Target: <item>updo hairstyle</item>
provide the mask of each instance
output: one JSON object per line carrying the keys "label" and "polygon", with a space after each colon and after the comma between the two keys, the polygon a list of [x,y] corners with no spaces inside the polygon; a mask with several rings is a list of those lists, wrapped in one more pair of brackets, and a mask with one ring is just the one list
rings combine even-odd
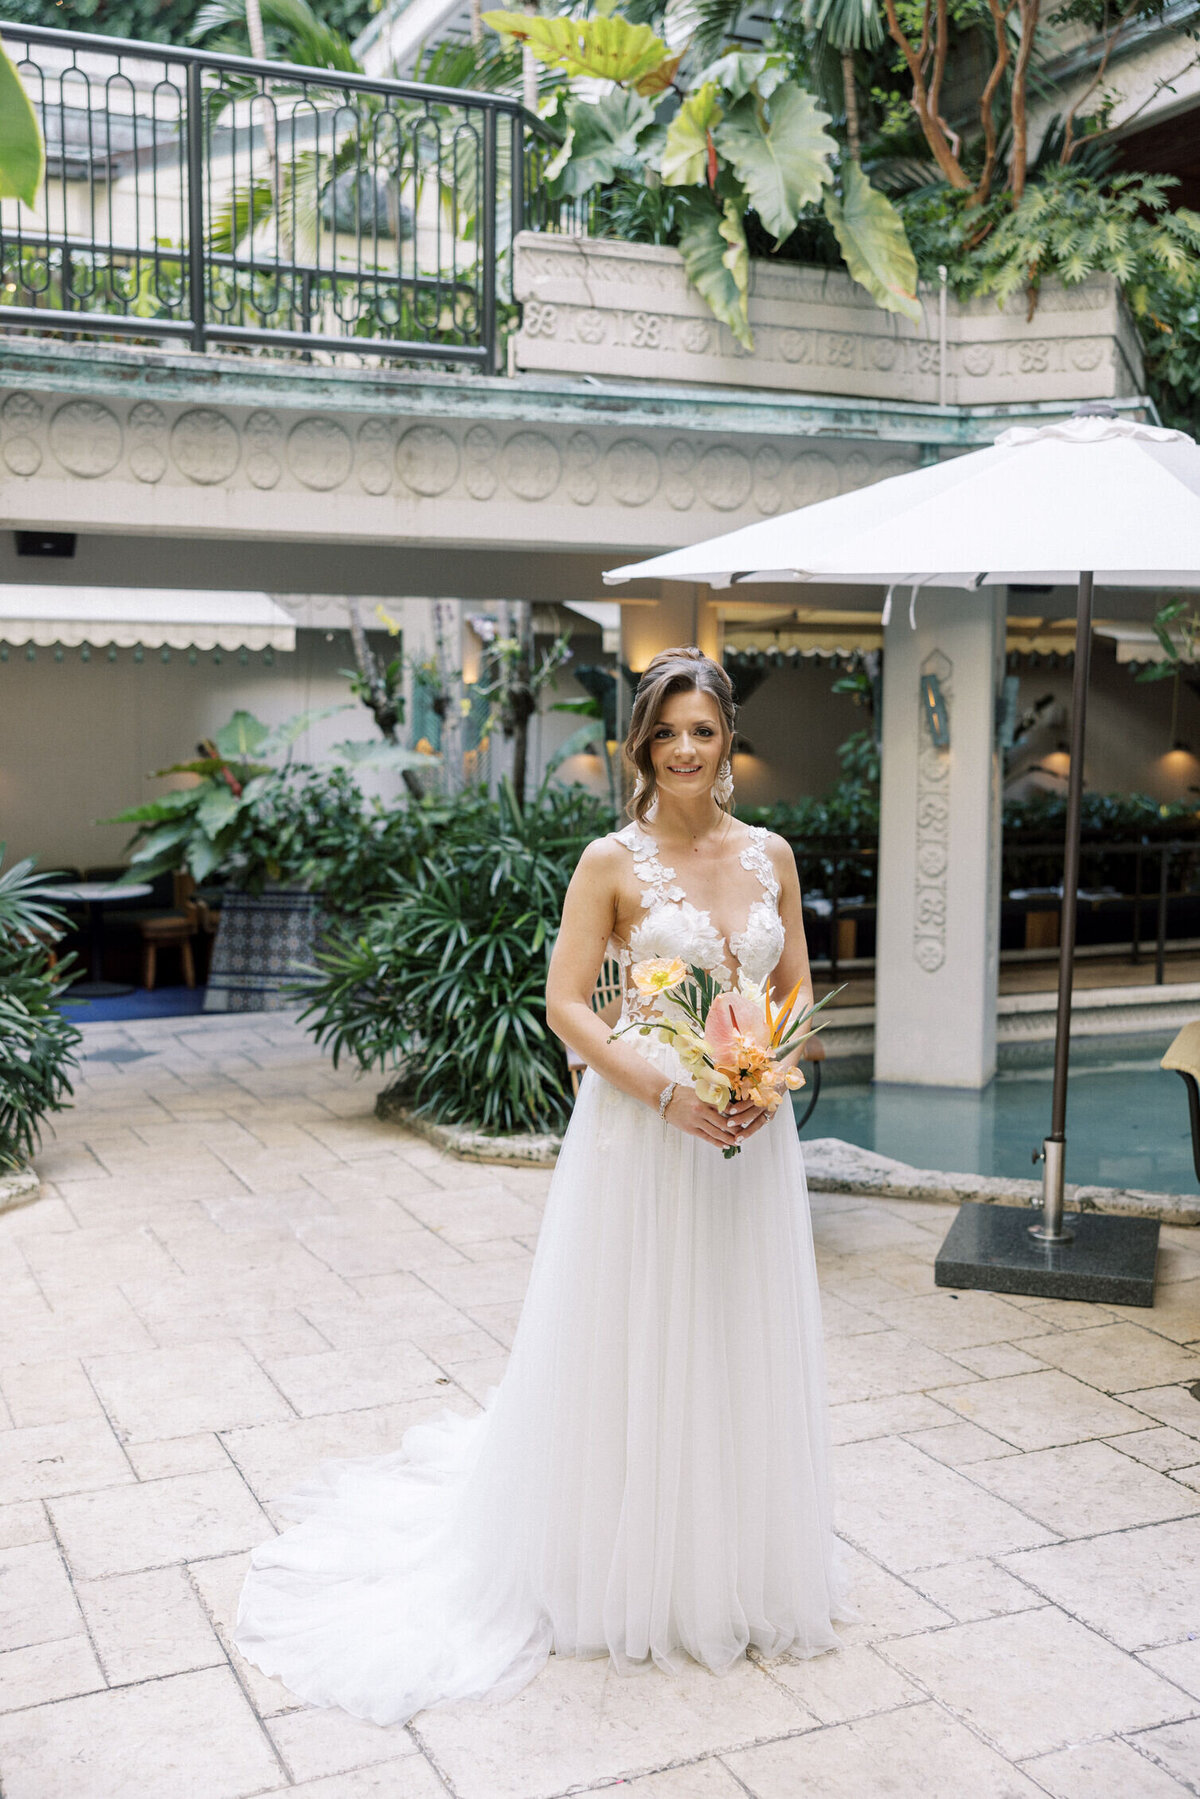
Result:
{"label": "updo hairstyle", "polygon": [[736,714],[732,684],[726,671],[694,645],[666,649],[655,656],[641,676],[633,704],[629,731],[623,748],[638,777],[628,811],[637,823],[642,823],[655,799],[656,782],[651,753],[651,737],[667,698],[693,690],[709,694],[717,701],[723,729],[722,762],[729,759],[735,728]]}

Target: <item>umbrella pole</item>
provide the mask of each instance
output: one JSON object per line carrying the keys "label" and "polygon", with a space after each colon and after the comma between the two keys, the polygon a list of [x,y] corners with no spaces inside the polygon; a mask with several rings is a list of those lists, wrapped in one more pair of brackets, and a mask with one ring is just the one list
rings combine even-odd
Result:
{"label": "umbrella pole", "polygon": [[1061,910],[1058,993],[1053,1074],[1051,1130],[1043,1142],[1043,1198],[1041,1223],[1030,1228],[1033,1236],[1047,1243],[1071,1242],[1073,1233],[1064,1229],[1065,1131],[1080,848],[1086,706],[1090,664],[1093,573],[1080,573],[1077,600],[1077,623],[1073,680],[1073,704]]}

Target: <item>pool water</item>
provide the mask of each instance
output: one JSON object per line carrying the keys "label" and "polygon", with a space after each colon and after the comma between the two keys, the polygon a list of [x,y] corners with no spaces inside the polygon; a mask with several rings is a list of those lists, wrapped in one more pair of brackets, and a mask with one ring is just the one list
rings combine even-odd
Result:
{"label": "pool water", "polygon": [[[1051,1046],[1045,1045],[1045,1062],[1002,1069],[984,1091],[842,1082],[828,1062],[819,1101],[803,1132],[803,1138],[836,1137],[919,1168],[1040,1180],[1041,1164],[1034,1165],[1031,1153],[1049,1130],[1052,1081]],[[1180,1076],[1157,1065],[1174,1033],[1157,1038],[1090,1040],[1074,1048],[1068,1087],[1066,1179],[1071,1182],[1179,1193],[1196,1193],[1186,1089]]]}

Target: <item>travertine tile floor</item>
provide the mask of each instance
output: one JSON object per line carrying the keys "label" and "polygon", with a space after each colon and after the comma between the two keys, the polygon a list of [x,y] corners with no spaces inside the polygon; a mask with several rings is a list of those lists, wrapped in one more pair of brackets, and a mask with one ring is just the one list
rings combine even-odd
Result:
{"label": "travertine tile floor", "polygon": [[42,1153],[43,1197],[0,1218],[0,1783],[5,1799],[228,1799],[285,1792],[311,1799],[536,1799],[613,1787],[639,1799],[1160,1799],[1200,1790],[1200,1402],[1200,1233],[1165,1230],[1158,1307],[1126,1311],[935,1290],[931,1264],[949,1209],[814,1195],[826,1306],[842,1529],[865,1621],[845,1630],[845,1649],[806,1663],[744,1663],[728,1676],[613,1675],[602,1663],[554,1663],[510,1706],[440,1709],[390,1731],[301,1705],[230,1652],[228,1630],[249,1548],[273,1529],[272,1499],[322,1457],[387,1449],[409,1423],[445,1405],[471,1409],[500,1374],[527,1276],[547,1175],[460,1165],[372,1119],[373,1084],[334,1074],[288,1018],[89,1026],[79,1102]]}

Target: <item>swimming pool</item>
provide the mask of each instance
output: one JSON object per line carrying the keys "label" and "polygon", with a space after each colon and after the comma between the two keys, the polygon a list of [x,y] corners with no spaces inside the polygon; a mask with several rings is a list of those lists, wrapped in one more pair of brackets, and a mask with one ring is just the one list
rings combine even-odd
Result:
{"label": "swimming pool", "polygon": [[[843,1080],[836,1064],[826,1063],[820,1100],[802,1138],[836,1137],[920,1168],[1040,1180],[1040,1166],[1031,1161],[1050,1125],[1052,1045],[1021,1046],[1018,1065],[1004,1066],[984,1091],[892,1085],[874,1086],[861,1079]],[[1164,1035],[1082,1040],[1073,1045],[1067,1109],[1067,1181],[1180,1193],[1196,1193],[1186,1094],[1180,1075],[1157,1066],[1174,1033]]]}

